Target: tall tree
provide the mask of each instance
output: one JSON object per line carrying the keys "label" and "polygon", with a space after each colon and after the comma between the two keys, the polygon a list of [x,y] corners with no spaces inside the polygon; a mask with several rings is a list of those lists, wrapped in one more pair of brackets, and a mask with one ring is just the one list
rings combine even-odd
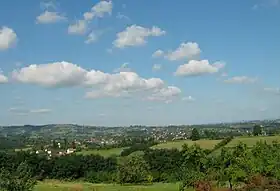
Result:
{"label": "tall tree", "polygon": [[254,125],[253,130],[253,135],[256,136],[260,135],[262,130],[260,125]]}
{"label": "tall tree", "polygon": [[191,138],[192,141],[195,141],[200,139],[200,135],[197,129],[195,127],[192,131]]}
{"label": "tall tree", "polygon": [[118,165],[118,182],[122,184],[125,183],[140,183],[148,181],[151,179],[151,174],[149,170],[149,166],[148,163],[144,160],[143,155],[141,152],[137,151],[137,152],[131,154],[131,155],[121,158]]}

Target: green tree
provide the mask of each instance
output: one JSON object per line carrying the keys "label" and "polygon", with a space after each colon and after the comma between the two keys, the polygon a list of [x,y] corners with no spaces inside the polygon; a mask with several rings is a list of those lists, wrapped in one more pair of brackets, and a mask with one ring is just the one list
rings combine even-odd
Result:
{"label": "green tree", "polygon": [[57,148],[58,146],[55,140],[52,141],[52,146],[53,148]]}
{"label": "green tree", "polygon": [[191,140],[194,141],[195,141],[200,139],[200,135],[197,129],[195,128],[193,128],[191,136]]}
{"label": "green tree", "polygon": [[2,168],[0,171],[0,186],[1,190],[6,191],[32,191],[36,183],[36,180],[32,178],[31,173],[27,164],[28,163],[22,162],[17,168],[15,172],[12,172],[6,169]]}
{"label": "green tree", "polygon": [[254,125],[253,130],[253,135],[256,136],[261,135],[262,130],[260,125]]}
{"label": "green tree", "polygon": [[140,183],[144,182],[151,181],[151,174],[149,170],[149,166],[147,162],[144,159],[143,154],[138,151],[138,152],[132,154],[128,156],[121,158],[118,165],[118,182],[122,184],[127,183]]}

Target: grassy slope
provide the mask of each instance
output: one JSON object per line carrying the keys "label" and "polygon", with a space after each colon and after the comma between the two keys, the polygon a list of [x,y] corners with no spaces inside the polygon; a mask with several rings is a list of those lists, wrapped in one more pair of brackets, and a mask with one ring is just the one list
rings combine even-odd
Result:
{"label": "grassy slope", "polygon": [[141,185],[137,186],[133,185],[125,186],[109,184],[94,184],[79,182],[63,182],[53,180],[49,181],[42,182],[37,185],[36,186],[34,191],[94,191],[92,190],[99,191],[163,191],[161,190],[170,191],[177,191],[178,189],[178,185],[176,184],[169,184],[159,183],[151,185],[146,185],[148,186]]}
{"label": "grassy slope", "polygon": [[170,149],[174,148],[181,149],[182,145],[185,144],[191,145],[196,143],[197,144],[201,146],[203,148],[207,149],[211,149],[221,140],[202,140],[194,141],[188,140],[184,140],[182,141],[168,142],[159,144],[152,147],[153,148],[158,149],[167,148],[165,149]]}
{"label": "grassy slope", "polygon": [[[187,144],[191,145],[196,143],[197,144],[206,149],[211,149],[221,140],[200,140],[196,141],[186,140],[181,140],[183,141],[178,141],[162,143],[154,146],[151,148],[158,149],[170,149],[174,148],[181,149],[183,144]],[[273,136],[269,137],[238,137],[234,138],[231,142],[226,145],[225,147],[232,147],[236,146],[239,142],[242,142],[246,144],[250,147],[254,145],[258,141],[262,140],[267,142],[268,143],[272,143],[273,140],[277,140],[280,141],[280,136]],[[101,150],[90,150],[86,151],[86,150],[76,153],[79,154],[87,155],[94,154],[99,154],[105,157],[107,157],[113,155],[119,155],[122,151],[125,148],[113,148],[115,149]],[[220,149],[216,151],[215,152],[215,153],[219,153]]]}
{"label": "grassy slope", "polygon": [[248,147],[252,147],[253,146],[259,141],[265,141],[270,144],[275,140],[278,141],[280,141],[280,136],[269,136],[264,137],[239,137],[235,138],[225,146],[228,147],[232,147],[236,146],[239,142],[243,142],[243,143],[247,144]]}
{"label": "grassy slope", "polygon": [[[274,141],[280,141],[280,136],[265,136],[261,137],[262,136],[258,137],[237,137],[235,138],[224,147],[230,148],[234,147],[240,143],[240,142],[245,143],[248,147],[252,147],[259,141],[265,141],[269,144],[270,144]],[[219,149],[213,152],[213,154],[220,154],[222,148]]]}
{"label": "grassy slope", "polygon": [[80,152],[77,152],[77,154],[87,155],[94,154],[98,154],[105,157],[108,157],[112,155],[120,155],[120,154],[123,150],[125,148],[112,148],[114,149],[102,150],[84,150]]}

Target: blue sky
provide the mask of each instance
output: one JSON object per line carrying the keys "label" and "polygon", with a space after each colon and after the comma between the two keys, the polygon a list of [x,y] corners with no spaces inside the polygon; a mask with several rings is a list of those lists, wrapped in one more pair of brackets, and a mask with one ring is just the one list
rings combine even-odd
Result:
{"label": "blue sky", "polygon": [[150,1],[133,1],[129,0],[97,1],[90,0],[76,1],[63,0],[51,1],[40,1],[34,0],[27,1],[5,0],[0,4],[0,125],[25,124],[70,123],[111,126],[140,124],[155,125],[206,123],[273,118],[280,118],[280,37],[280,0],[243,0],[227,1],[179,0],[175,2],[158,0]]}

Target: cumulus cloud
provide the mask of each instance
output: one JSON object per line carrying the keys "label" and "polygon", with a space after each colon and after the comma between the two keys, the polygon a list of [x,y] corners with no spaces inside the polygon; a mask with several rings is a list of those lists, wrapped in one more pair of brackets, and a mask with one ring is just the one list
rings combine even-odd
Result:
{"label": "cumulus cloud", "polygon": [[[197,76],[207,74],[211,74],[216,73],[222,68],[222,65],[219,63],[210,64],[208,60],[199,60],[201,61],[195,60],[191,60],[186,64],[180,65],[177,69],[175,73],[176,76]],[[223,66],[224,67],[224,64]]]}
{"label": "cumulus cloud", "polygon": [[85,75],[86,77],[87,72],[86,70],[78,66],[71,63],[66,62],[62,61],[64,62],[58,62],[46,64],[36,65],[31,65],[27,67],[22,68],[19,70],[14,70],[12,73],[12,78],[19,82],[26,83],[34,84],[48,87],[73,86],[78,85],[85,80]]}
{"label": "cumulus cloud", "polygon": [[169,103],[173,101],[174,99],[175,98],[180,95],[181,91],[178,87],[172,86],[168,86],[168,87],[160,89],[157,91],[155,91],[152,95],[147,97],[147,100],[154,101],[165,101],[163,102]]}
{"label": "cumulus cloud", "polygon": [[100,90],[88,92],[86,95],[87,98],[110,97],[115,97],[126,96],[132,93],[134,93],[146,91],[150,91],[162,88],[164,87],[164,83],[161,79],[157,78],[150,78],[148,79],[142,78],[137,74],[133,72],[121,72],[119,73],[110,75],[110,76],[104,84]]}
{"label": "cumulus cloud", "polygon": [[92,7],[90,11],[85,13],[84,14],[84,19],[87,20],[91,20],[95,17],[99,17],[99,18],[103,17],[107,14],[111,15],[113,6],[112,1],[107,1],[103,0],[101,1]]}
{"label": "cumulus cloud", "polygon": [[3,84],[8,82],[8,79],[2,72],[0,68],[0,84]]}
{"label": "cumulus cloud", "polygon": [[257,80],[257,78],[253,78],[246,76],[234,76],[236,77],[229,78],[223,81],[226,83],[233,84],[251,84],[256,82]]}
{"label": "cumulus cloud", "polygon": [[127,27],[124,31],[117,33],[117,37],[115,41],[113,43],[114,46],[118,48],[124,48],[130,46],[139,46],[143,45],[147,43],[147,38],[151,36],[157,37],[165,34],[167,33],[158,27],[154,26],[151,28],[147,28],[140,26],[134,25],[130,25],[132,26]]}
{"label": "cumulus cloud", "polygon": [[152,56],[154,58],[160,57],[164,55],[164,51],[160,50],[158,50],[154,52]]}
{"label": "cumulus cloud", "polygon": [[57,12],[51,12],[46,10],[45,12],[41,13],[42,14],[36,17],[36,22],[39,24],[46,24],[55,23],[63,21],[65,21],[68,19],[65,16],[61,15]]}
{"label": "cumulus cloud", "polygon": [[[95,70],[88,70],[84,69],[77,65],[67,62],[63,61],[53,63],[37,65],[31,65],[12,72],[12,79],[20,83],[25,83],[39,85],[45,87],[59,88],[62,87],[71,87],[75,86],[93,88],[95,89],[86,93],[86,98],[112,97],[116,97],[125,96],[129,95],[133,93],[153,93],[157,92],[159,94],[166,89],[166,84],[159,78],[144,78],[140,77],[137,73],[130,71],[120,71],[117,73],[110,74]],[[126,68],[127,64],[126,63],[122,65],[122,68]]]}
{"label": "cumulus cloud", "polygon": [[4,26],[0,28],[0,51],[3,50],[9,49],[10,48],[16,44],[17,40],[17,35],[14,30],[8,27]]}
{"label": "cumulus cloud", "polygon": [[198,44],[195,42],[189,42],[185,43],[181,43],[179,47],[175,50],[173,51],[169,51],[165,56],[165,58],[171,61],[174,61],[187,59],[191,59],[200,55],[201,51]]}
{"label": "cumulus cloud", "polygon": [[84,35],[89,29],[89,22],[96,17],[97,18],[101,18],[105,16],[106,14],[111,15],[113,6],[112,1],[108,1],[102,0],[92,7],[90,11],[89,12],[85,12],[83,15],[84,18],[79,20],[72,24],[68,26],[68,32],[69,34],[73,34]]}
{"label": "cumulus cloud", "polygon": [[162,66],[161,64],[154,64],[153,66],[153,70],[156,71],[161,70]]}
{"label": "cumulus cloud", "polygon": [[79,20],[74,23],[70,25],[69,25],[68,29],[68,33],[71,34],[82,35],[86,33],[88,29],[88,23],[84,20]]}

